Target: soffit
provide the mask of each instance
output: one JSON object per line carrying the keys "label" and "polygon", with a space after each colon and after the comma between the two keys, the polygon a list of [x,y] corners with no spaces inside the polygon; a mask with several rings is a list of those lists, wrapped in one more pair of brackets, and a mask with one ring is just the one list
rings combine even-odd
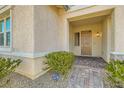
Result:
{"label": "soffit", "polygon": [[76,26],[80,26],[86,24],[91,24],[101,22],[107,17],[105,16],[101,16],[99,17],[95,17],[81,20],[74,21],[70,22],[71,25]]}

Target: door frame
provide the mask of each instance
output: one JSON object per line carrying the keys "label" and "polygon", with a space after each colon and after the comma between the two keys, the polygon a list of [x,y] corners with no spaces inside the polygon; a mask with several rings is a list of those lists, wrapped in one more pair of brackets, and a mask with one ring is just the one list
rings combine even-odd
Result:
{"label": "door frame", "polygon": [[91,55],[82,55],[82,54],[81,52],[81,56],[90,56],[88,57],[94,56],[92,54],[93,50],[92,52],[93,45],[93,41],[92,30],[84,30],[80,31],[80,50],[81,48],[80,53],[82,50],[82,32],[86,31],[90,31],[91,33]]}

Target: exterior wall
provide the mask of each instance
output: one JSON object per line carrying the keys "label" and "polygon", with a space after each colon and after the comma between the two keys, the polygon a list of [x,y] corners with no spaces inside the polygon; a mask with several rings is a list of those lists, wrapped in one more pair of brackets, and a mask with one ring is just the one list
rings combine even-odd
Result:
{"label": "exterior wall", "polygon": [[31,78],[32,77],[34,73],[33,69],[34,69],[33,63],[34,63],[32,59],[28,58],[20,57],[8,55],[2,55],[4,54],[0,55],[0,57],[5,57],[14,59],[18,59],[18,58],[22,60],[23,60],[23,61],[16,70],[16,72]]}
{"label": "exterior wall", "polygon": [[[75,52],[74,53],[74,54],[79,55],[81,55],[81,31],[85,31],[90,30],[92,31],[92,56],[96,56],[101,57],[102,53],[101,55],[101,51],[102,47],[101,49],[102,37],[101,36],[99,37],[96,36],[96,34],[98,31],[101,35],[102,31],[102,27],[101,29],[102,26],[100,22],[99,23],[89,24],[85,24],[81,26],[76,26],[74,27],[73,25],[71,32],[72,30],[72,35],[69,36],[72,36],[71,41],[72,39],[72,44],[70,45],[73,45],[73,47],[71,51]],[[74,34],[76,32],[80,32],[80,46],[74,46]]]}
{"label": "exterior wall", "polygon": [[[74,35],[72,34],[74,34],[73,29],[73,27],[70,23],[69,25],[69,51],[73,52],[74,41],[73,37],[74,39]],[[78,54],[80,54],[79,52]]]}
{"label": "exterior wall", "polygon": [[114,38],[115,36],[114,41],[114,46],[115,46],[113,50],[112,51],[111,55],[111,59],[118,60],[124,60],[124,42],[123,37],[124,33],[123,29],[124,29],[123,23],[124,25],[124,20],[121,19],[124,19],[124,15],[123,17],[124,13],[123,9],[124,11],[124,6],[116,6],[115,10],[114,8],[113,18],[114,24],[113,23],[114,33]]}
{"label": "exterior wall", "polygon": [[107,38],[108,40],[107,31],[108,33],[107,26],[107,20],[104,20],[103,23],[102,32],[103,30],[102,34],[102,38],[103,36],[102,41],[102,56],[106,61],[107,59]]}
{"label": "exterior wall", "polygon": [[105,59],[108,63],[110,59],[110,54],[113,48],[113,43],[114,39],[113,41],[114,35],[113,37],[113,32],[112,27],[113,29],[112,24],[112,17],[111,19],[112,14],[107,16],[106,17],[102,24],[103,25],[102,29],[103,31],[102,38],[103,36],[102,41],[102,56],[104,59],[104,61]]}
{"label": "exterior wall", "polygon": [[12,9],[12,45],[13,51],[18,52],[33,52],[34,45],[33,42],[34,38],[33,40],[33,6],[14,6]]}
{"label": "exterior wall", "polygon": [[[5,10],[10,9],[11,13],[10,15],[12,18],[11,31],[12,29],[12,46],[9,51],[5,51],[2,49],[0,53],[0,56],[8,57],[16,59],[18,58],[22,60],[22,62],[18,68],[17,67],[16,72],[26,76],[32,79],[34,79],[43,73],[45,71],[42,71],[42,70],[44,66],[42,60],[44,59],[40,54],[40,61],[38,61],[39,57],[38,59],[39,56],[34,54],[34,32],[33,34],[34,28],[34,18],[33,20],[34,14],[34,6],[11,6],[7,7],[9,6],[5,7]],[[40,74],[38,73],[41,72]]]}
{"label": "exterior wall", "polygon": [[44,70],[46,67],[47,66],[43,64],[43,61],[46,59],[44,57],[36,58],[21,57],[17,56],[7,55],[2,55],[4,54],[0,55],[0,57],[5,57],[15,59],[21,59],[22,61],[22,63],[18,66],[20,67],[17,67],[15,72],[16,72],[29,78],[33,80],[40,76],[41,75],[48,71],[49,70]]}
{"label": "exterior wall", "polygon": [[[13,41],[12,44],[12,52],[16,52],[14,53],[17,54],[13,56],[16,58],[21,58],[22,62],[18,68],[17,68],[16,72],[17,72],[30,78],[33,79],[35,78],[35,74],[38,74],[36,73],[35,72],[35,67],[36,69],[35,65],[37,64],[35,60],[33,58],[25,57],[21,57],[21,56],[23,56],[29,54],[29,56],[33,53],[34,49],[34,36],[33,31],[34,25],[33,20],[34,22],[33,17],[33,6],[14,6],[12,10],[12,37],[13,37],[12,40]],[[19,57],[18,57],[18,53],[19,55],[20,53]],[[17,55],[17,56],[17,57],[15,56]]]}
{"label": "exterior wall", "polygon": [[43,56],[48,53],[52,51],[62,50],[62,45],[61,40],[63,43],[63,37],[62,35],[59,27],[61,22],[60,21],[59,14],[57,8],[53,6],[12,6],[11,8],[10,6],[11,11],[12,21],[12,47],[11,51],[5,52],[0,52],[1,56],[9,57],[14,58],[19,58],[23,60],[23,61],[17,69],[16,72],[17,72],[30,78],[33,79],[37,78],[37,77],[46,72],[46,71],[43,70],[45,66],[43,63],[44,59],[45,60]]}
{"label": "exterior wall", "polygon": [[45,53],[47,52],[61,50],[61,41],[60,43],[61,33],[59,27],[59,17],[57,8],[53,6],[34,6],[34,38],[35,42],[34,43],[35,47],[34,48],[34,52],[45,52]]}
{"label": "exterior wall", "polygon": [[124,15],[123,17],[124,13],[124,6],[117,6],[115,9],[114,14],[115,28],[115,52],[124,52],[124,40],[122,39],[124,34],[124,30],[123,32],[124,27],[123,24],[124,24],[124,20],[121,19],[124,19]]}
{"label": "exterior wall", "polygon": [[62,50],[69,51],[69,28],[70,30],[69,26],[69,22],[65,15],[64,13],[63,15],[63,10],[62,12],[60,8],[59,10],[59,14],[60,18],[59,25],[60,23],[60,29],[59,29],[61,33],[61,46]]}
{"label": "exterior wall", "polygon": [[[34,80],[35,79],[41,75],[47,72],[49,70],[45,70],[46,66],[43,62],[45,61],[45,58],[44,57],[34,58],[22,58],[21,56],[21,58],[23,61],[20,65],[16,70],[16,72],[26,76],[29,78]],[[18,58],[20,58],[19,56]]]}
{"label": "exterior wall", "polygon": [[[33,56],[35,56],[35,55],[37,56],[30,59],[31,60],[29,64],[29,60],[28,57],[26,62],[22,65],[21,65],[19,69],[23,71],[21,71],[18,70],[19,73],[23,74],[24,71],[24,75],[26,71],[28,72],[26,73],[32,73],[29,75],[31,79],[35,79],[36,78],[42,74],[46,72],[46,71],[43,70],[45,66],[43,62],[44,61],[44,57],[43,56],[48,53],[54,51],[62,50],[61,49],[61,41],[60,43],[61,34],[59,28],[59,17],[57,9],[53,6],[33,6],[33,12],[32,16],[33,22],[33,28],[32,26],[33,33],[32,33],[33,35],[31,39],[32,39],[33,46],[31,50],[33,51]],[[25,71],[25,65],[27,69],[29,69]],[[30,64],[29,66],[27,65]]]}

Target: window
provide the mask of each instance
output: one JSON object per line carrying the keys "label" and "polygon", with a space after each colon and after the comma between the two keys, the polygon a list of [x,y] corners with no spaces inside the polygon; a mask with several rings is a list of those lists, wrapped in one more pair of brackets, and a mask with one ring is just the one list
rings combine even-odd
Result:
{"label": "window", "polygon": [[0,22],[0,47],[10,47],[10,17],[9,17],[2,19]]}
{"label": "window", "polygon": [[78,32],[76,33],[75,34],[75,46],[79,46],[80,44],[80,33]]}
{"label": "window", "polygon": [[4,20],[3,20],[1,21],[0,22],[0,46],[4,46]]}
{"label": "window", "polygon": [[6,19],[6,46],[10,46],[10,17]]}

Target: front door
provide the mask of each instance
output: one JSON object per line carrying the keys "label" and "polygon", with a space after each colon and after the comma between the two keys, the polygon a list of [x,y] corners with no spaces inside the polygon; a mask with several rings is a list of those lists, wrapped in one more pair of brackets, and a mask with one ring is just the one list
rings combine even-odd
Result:
{"label": "front door", "polygon": [[81,55],[87,55],[85,56],[89,55],[92,55],[92,32],[90,31],[82,31],[81,34]]}

